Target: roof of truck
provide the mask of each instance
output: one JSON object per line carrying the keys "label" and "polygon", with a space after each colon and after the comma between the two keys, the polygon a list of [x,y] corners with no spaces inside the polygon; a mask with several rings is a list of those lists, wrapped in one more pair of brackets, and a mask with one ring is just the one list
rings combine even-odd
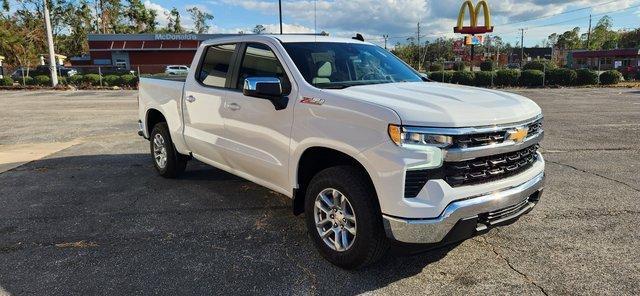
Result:
{"label": "roof of truck", "polygon": [[369,44],[371,43],[361,41],[350,38],[326,36],[322,35],[306,34],[285,34],[281,35],[277,34],[262,34],[258,35],[254,34],[247,34],[241,35],[228,36],[207,40],[204,45],[214,44],[222,42],[246,42],[263,40],[267,39],[276,40],[283,43],[293,43],[316,42],[350,43]]}
{"label": "roof of truck", "polygon": [[321,35],[309,35],[295,34],[289,35],[285,34],[283,35],[268,35],[279,40],[284,43],[312,42],[328,42],[351,43],[364,43],[361,41],[350,38],[338,37],[327,36]]}

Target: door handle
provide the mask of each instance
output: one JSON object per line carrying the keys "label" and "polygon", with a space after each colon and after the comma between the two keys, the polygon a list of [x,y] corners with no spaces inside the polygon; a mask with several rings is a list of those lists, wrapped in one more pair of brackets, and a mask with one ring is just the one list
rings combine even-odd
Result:
{"label": "door handle", "polygon": [[228,105],[227,103],[227,108],[233,111],[237,111],[241,109],[241,106],[236,103],[229,103]]}
{"label": "door handle", "polygon": [[196,98],[194,96],[190,95],[187,98],[186,96],[186,101],[190,103],[192,103],[196,101]]}

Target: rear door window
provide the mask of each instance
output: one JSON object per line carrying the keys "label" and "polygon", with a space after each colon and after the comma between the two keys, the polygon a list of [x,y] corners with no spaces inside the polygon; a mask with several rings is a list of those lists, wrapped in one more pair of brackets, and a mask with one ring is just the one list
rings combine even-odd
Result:
{"label": "rear door window", "polygon": [[223,45],[218,45],[207,47],[199,72],[196,77],[198,81],[207,86],[218,87],[222,88],[225,87],[230,69],[230,66],[236,46],[235,44],[227,44]]}

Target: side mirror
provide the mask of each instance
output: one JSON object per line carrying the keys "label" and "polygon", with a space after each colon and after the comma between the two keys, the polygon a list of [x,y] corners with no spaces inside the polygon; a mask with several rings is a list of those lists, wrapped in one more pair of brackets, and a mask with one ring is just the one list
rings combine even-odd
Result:
{"label": "side mirror", "polygon": [[243,93],[246,96],[260,98],[270,100],[273,104],[277,111],[287,108],[288,100],[283,94],[282,85],[280,79],[272,77],[249,77],[244,80]]}

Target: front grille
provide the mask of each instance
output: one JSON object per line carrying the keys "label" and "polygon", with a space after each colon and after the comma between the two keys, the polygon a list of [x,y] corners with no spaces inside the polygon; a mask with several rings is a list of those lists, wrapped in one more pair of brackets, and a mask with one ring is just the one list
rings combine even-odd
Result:
{"label": "front grille", "polygon": [[477,184],[483,183],[512,176],[524,171],[531,167],[537,158],[538,145],[534,145],[527,148],[514,152],[475,159],[466,161],[445,163],[443,167],[444,173],[444,180],[452,187]]}
{"label": "front grille", "polygon": [[516,175],[529,169],[537,159],[537,155],[538,145],[534,145],[518,151],[459,162],[445,162],[441,168],[437,169],[407,171],[405,177],[405,187],[404,194],[405,198],[415,198],[428,181],[434,179],[444,179],[450,186],[455,187],[480,184],[505,178]]}
{"label": "front grille", "polygon": [[[449,148],[457,148],[461,149],[468,148],[479,147],[502,143],[506,140],[507,135],[505,130],[498,130],[496,131],[473,134],[453,136],[453,145]],[[538,120],[525,125],[528,129],[528,135],[531,136],[541,133],[542,129],[543,119]]]}

